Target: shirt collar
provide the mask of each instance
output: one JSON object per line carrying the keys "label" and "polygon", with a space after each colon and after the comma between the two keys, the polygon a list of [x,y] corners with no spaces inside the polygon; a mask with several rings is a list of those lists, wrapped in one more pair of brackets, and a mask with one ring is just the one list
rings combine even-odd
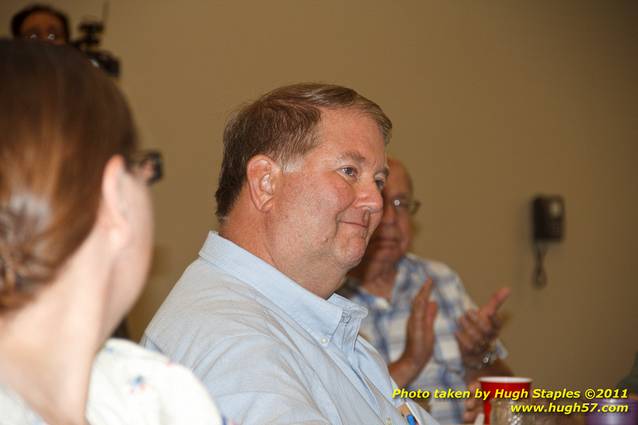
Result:
{"label": "shirt collar", "polygon": [[326,300],[307,290],[268,263],[227,239],[223,238],[216,232],[211,231],[208,236],[199,254],[201,258],[214,265],[252,287],[258,291],[285,312],[319,342],[325,345],[332,339],[340,323],[350,327],[354,327],[354,334],[358,333],[361,319],[367,315],[366,309],[336,294]]}

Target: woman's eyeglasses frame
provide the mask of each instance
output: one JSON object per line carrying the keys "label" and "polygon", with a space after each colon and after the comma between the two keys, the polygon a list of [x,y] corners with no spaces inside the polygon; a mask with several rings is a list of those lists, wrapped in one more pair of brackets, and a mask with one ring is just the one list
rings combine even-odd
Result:
{"label": "woman's eyeglasses frame", "polygon": [[163,176],[163,161],[161,152],[157,150],[142,150],[135,153],[126,158],[126,162],[129,169],[142,177],[149,186],[159,181]]}

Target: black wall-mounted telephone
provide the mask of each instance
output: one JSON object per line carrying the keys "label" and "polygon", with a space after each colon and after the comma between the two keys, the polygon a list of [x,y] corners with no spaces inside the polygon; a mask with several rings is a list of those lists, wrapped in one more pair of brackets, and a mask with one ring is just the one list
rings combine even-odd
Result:
{"label": "black wall-mounted telephone", "polygon": [[545,255],[547,251],[548,242],[558,242],[562,240],[564,236],[565,220],[565,207],[563,197],[555,195],[546,196],[544,195],[538,195],[532,201],[532,215],[533,233],[534,251],[535,255],[534,282],[537,287],[542,288],[547,284],[547,276],[543,264]]}
{"label": "black wall-mounted telephone", "polygon": [[534,241],[560,241],[564,237],[565,217],[565,207],[563,197],[553,195],[551,196],[538,196],[533,199],[532,207],[533,211],[533,235]]}

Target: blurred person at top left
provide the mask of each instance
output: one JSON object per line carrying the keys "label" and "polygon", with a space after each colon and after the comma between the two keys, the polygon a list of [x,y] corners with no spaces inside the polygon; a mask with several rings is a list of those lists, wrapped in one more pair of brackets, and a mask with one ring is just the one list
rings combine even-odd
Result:
{"label": "blurred person at top left", "polygon": [[35,39],[54,44],[67,44],[70,40],[70,34],[68,18],[64,13],[50,6],[41,4],[32,4],[21,10],[12,17],[11,24],[11,31],[14,38],[18,38]]}

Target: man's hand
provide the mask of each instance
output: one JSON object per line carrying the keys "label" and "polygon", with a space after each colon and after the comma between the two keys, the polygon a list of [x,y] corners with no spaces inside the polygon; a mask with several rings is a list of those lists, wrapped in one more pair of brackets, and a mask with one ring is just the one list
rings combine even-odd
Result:
{"label": "man's hand", "polygon": [[482,358],[490,348],[493,341],[497,338],[501,325],[497,315],[498,310],[508,297],[510,293],[510,288],[501,288],[495,292],[487,303],[478,310],[471,310],[465,313],[459,320],[459,329],[456,333],[456,338],[459,344],[461,354],[466,365],[480,365]]}
{"label": "man's hand", "polygon": [[407,322],[405,350],[399,359],[389,365],[389,370],[392,377],[399,387],[404,387],[414,380],[425,366],[429,360],[432,354],[434,343],[434,323],[438,308],[435,302],[429,301],[432,285],[432,281],[428,278],[424,285],[412,301],[411,312]]}
{"label": "man's hand", "polygon": [[483,401],[472,396],[476,393],[476,389],[481,387],[478,381],[473,381],[467,384],[467,388],[470,392],[471,396],[464,400],[464,404],[463,423],[473,423],[476,418],[477,414],[483,411]]}
{"label": "man's hand", "polygon": [[438,308],[435,302],[429,301],[432,287],[432,282],[429,277],[425,284],[417,294],[412,303],[411,312],[407,325],[407,334],[405,350],[403,355],[410,357],[420,371],[425,366],[432,354],[434,343],[434,323]]}

